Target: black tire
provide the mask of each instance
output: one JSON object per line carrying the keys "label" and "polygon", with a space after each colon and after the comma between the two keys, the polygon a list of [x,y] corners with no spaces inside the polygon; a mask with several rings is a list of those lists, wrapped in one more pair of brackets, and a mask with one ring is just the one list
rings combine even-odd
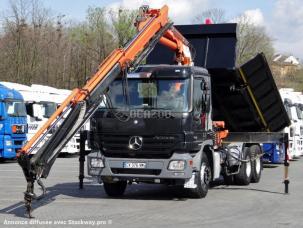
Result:
{"label": "black tire", "polygon": [[243,152],[243,157],[241,157],[245,160],[247,160],[250,162],[243,162],[241,165],[239,173],[235,175],[234,176],[235,183],[238,185],[249,185],[251,180],[252,174],[252,165],[251,161],[250,152],[249,148],[245,148]]}
{"label": "black tire", "polygon": [[113,183],[107,182],[103,182],[104,188],[105,191],[107,195],[113,197],[122,196],[124,193],[126,189],[127,185],[127,181],[120,181],[116,182],[111,182]]}
{"label": "black tire", "polygon": [[190,198],[204,198],[207,194],[209,187],[212,175],[211,170],[208,159],[205,153],[203,153],[202,156],[201,166],[200,169],[202,171],[196,172],[195,178],[195,182],[197,186],[196,188],[192,189],[186,189],[188,190],[188,194]]}
{"label": "black tire", "polygon": [[250,153],[254,155],[255,159],[252,162],[252,172],[251,183],[258,183],[260,180],[262,172],[263,166],[262,160],[260,156],[260,155],[262,152],[260,146],[256,145],[254,145],[250,147]]}

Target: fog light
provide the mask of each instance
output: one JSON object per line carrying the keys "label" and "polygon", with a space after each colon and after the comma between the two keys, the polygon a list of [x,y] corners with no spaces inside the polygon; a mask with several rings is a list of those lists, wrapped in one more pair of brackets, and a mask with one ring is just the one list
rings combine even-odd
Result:
{"label": "fog light", "polygon": [[90,163],[92,168],[103,168],[104,166],[103,160],[100,158],[91,158]]}
{"label": "fog light", "polygon": [[170,170],[180,170],[180,171],[185,169],[185,161],[181,160],[174,160],[176,161],[171,161],[169,164],[168,170],[169,169]]}
{"label": "fog light", "polygon": [[5,145],[8,146],[12,146],[12,141],[11,140],[7,140],[6,142],[5,140]]}

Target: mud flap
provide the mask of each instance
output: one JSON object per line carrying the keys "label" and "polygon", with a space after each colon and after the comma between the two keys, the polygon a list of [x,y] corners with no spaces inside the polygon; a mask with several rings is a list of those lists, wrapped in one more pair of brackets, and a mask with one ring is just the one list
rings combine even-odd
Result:
{"label": "mud flap", "polygon": [[195,189],[197,186],[197,184],[195,182],[196,173],[194,172],[193,171],[191,178],[185,182],[184,187],[185,188]]}

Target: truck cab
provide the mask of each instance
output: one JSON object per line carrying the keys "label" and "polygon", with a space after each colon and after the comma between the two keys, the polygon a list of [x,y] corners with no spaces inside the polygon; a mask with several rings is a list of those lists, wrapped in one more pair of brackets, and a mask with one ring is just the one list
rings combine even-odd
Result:
{"label": "truck cab", "polygon": [[1,138],[0,143],[0,159],[12,159],[16,157],[16,152],[23,146],[26,141],[27,126],[26,115],[26,110],[23,98],[20,93],[15,90],[10,89],[0,84],[0,134]]}
{"label": "truck cab", "polygon": [[[42,99],[38,97],[43,97],[43,101],[39,103],[40,107],[40,108],[37,106],[37,113],[42,113],[43,117],[39,119],[41,119],[42,120],[41,125],[43,125],[57,109],[64,100],[71,92],[70,90],[60,89],[55,88],[53,87],[35,84],[34,83],[31,87],[32,95],[39,99]],[[79,152],[79,134],[78,134],[73,137],[70,140],[66,145],[62,148],[61,153],[68,154],[75,154]],[[33,133],[34,136],[34,133],[42,126],[39,126]],[[35,151],[39,149],[37,148]],[[42,141],[41,146],[43,143]],[[41,110],[40,112],[39,109]]]}
{"label": "truck cab", "polygon": [[[55,111],[57,107],[56,103],[52,101],[50,101],[47,95],[48,94],[38,94],[34,92],[30,92],[29,96],[27,96],[26,103],[27,114],[28,122],[28,138],[31,139],[35,134],[43,125],[47,120]],[[32,154],[35,154],[41,145],[39,145],[36,149],[32,151]]]}
{"label": "truck cab", "polygon": [[[162,65],[154,66],[148,65],[139,68],[138,72],[117,79],[111,84],[104,103],[94,115],[91,121],[92,136],[90,145],[93,151],[89,156],[90,160],[101,155],[105,166],[101,169],[94,167],[93,163],[89,161],[89,174],[95,176],[100,174],[105,183],[111,183],[116,179],[123,183],[127,181],[179,184],[184,185],[186,180],[191,178],[194,170],[200,170],[201,166],[200,162],[203,150],[212,153],[209,147],[213,144],[211,112],[210,78],[207,71],[203,68]],[[202,174],[207,181],[211,181],[211,171],[207,165]],[[122,90],[127,82],[128,91]]]}

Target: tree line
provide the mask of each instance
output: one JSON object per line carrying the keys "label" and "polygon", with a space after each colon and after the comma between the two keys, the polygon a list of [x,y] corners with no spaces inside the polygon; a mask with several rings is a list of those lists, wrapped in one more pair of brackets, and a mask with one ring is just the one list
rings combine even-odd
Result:
{"label": "tree line", "polygon": [[[123,47],[125,43],[135,35],[136,31],[133,25],[137,14],[137,10],[131,10],[122,8],[115,10],[99,7],[90,7],[87,9],[86,18],[83,22],[77,23],[67,20],[63,14],[54,16],[51,11],[45,8],[39,0],[11,0],[9,12],[2,16],[2,28],[0,32],[0,80],[20,83],[29,85],[34,83],[52,86],[59,88],[72,88],[82,86],[85,82],[96,70],[100,64],[114,48]],[[238,64],[240,64],[256,54],[258,52],[263,51],[269,56],[273,54],[273,48],[272,41],[263,28],[254,25],[244,18],[240,22],[238,38]],[[224,11],[219,9],[212,9],[202,12],[199,16],[199,20],[204,17],[213,17],[217,23],[224,22]]]}
{"label": "tree line", "polygon": [[38,0],[19,0],[17,1],[11,1],[9,16],[3,16],[2,29],[0,39],[0,79],[3,81],[11,81],[26,84],[30,84],[35,83],[48,85],[60,88],[70,88],[82,86],[88,77],[92,75],[96,70],[98,66],[114,48],[122,46],[136,33],[133,23],[136,15],[135,11],[123,9],[115,11],[97,7],[96,8],[88,7],[86,20],[80,23],[65,20],[64,15],[53,16],[50,11],[44,8]]}

